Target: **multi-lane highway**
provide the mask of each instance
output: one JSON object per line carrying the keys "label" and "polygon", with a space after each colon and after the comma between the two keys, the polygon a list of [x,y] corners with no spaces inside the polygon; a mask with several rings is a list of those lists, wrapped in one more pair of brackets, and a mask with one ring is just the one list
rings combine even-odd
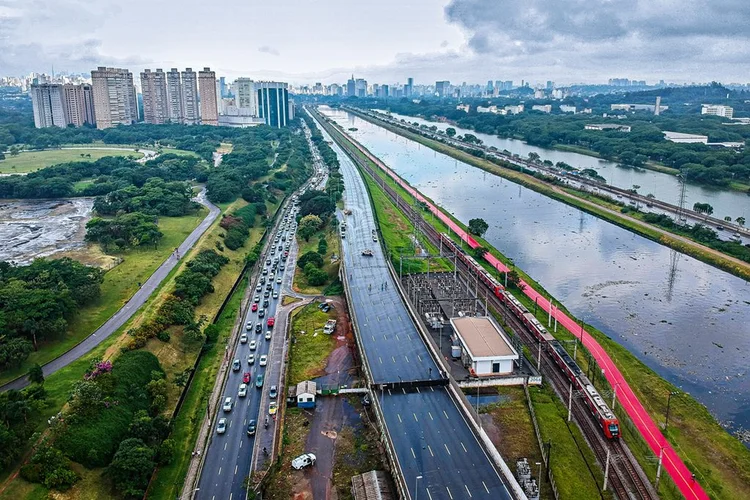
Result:
{"label": "multi-lane highway", "polygon": [[[405,388],[377,392],[385,419],[386,427],[394,446],[401,473],[411,498],[442,499],[452,500],[460,498],[506,499],[512,497],[502,478],[473,433],[469,424],[443,385],[436,384],[409,391]],[[353,214],[344,217],[347,222],[346,236],[342,245],[354,316],[374,383],[401,386],[400,382],[438,380],[438,368],[411,320],[404,304],[395,289],[395,285],[378,242],[373,241],[374,217],[363,179],[351,161],[323,129],[324,136],[338,155],[345,186],[345,205]],[[372,249],[373,256],[363,256],[362,251]]]}

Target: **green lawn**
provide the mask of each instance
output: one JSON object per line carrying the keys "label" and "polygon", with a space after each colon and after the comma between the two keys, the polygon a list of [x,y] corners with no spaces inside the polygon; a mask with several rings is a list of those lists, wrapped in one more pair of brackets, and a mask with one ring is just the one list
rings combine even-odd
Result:
{"label": "green lawn", "polygon": [[[197,153],[190,151],[165,147],[160,149],[161,154],[173,154],[186,156],[201,157]],[[149,146],[144,146],[144,149],[149,149]]]}
{"label": "green lawn", "polygon": [[16,156],[6,155],[6,160],[0,160],[0,173],[25,173],[35,171],[52,165],[69,162],[80,161],[94,161],[101,158],[109,156],[132,156],[139,159],[144,154],[133,151],[125,150],[118,151],[110,150],[87,149],[63,150],[62,149],[54,150],[21,152]]}
{"label": "green lawn", "polygon": [[317,303],[312,303],[300,309],[296,309],[292,314],[292,335],[294,340],[291,345],[289,359],[287,385],[292,386],[302,381],[310,379],[320,375],[325,367],[326,360],[335,347],[336,341],[332,336],[322,333],[322,329],[328,319],[336,319],[336,311],[332,309],[329,313],[324,313],[317,307]]}
{"label": "green lawn", "polygon": [[138,290],[138,283],[144,283],[148,278],[169,255],[193,230],[206,216],[207,210],[203,208],[195,214],[181,217],[160,217],[159,226],[164,235],[158,249],[132,249],[120,255],[124,259],[121,263],[106,273],[101,288],[101,297],[97,302],[82,309],[69,324],[69,334],[65,339],[42,346],[40,350],[32,353],[22,365],[14,370],[4,371],[0,376],[0,383],[4,383],[26,373],[31,366],[36,363],[43,364],[62,354],[98,328],[122,306]]}

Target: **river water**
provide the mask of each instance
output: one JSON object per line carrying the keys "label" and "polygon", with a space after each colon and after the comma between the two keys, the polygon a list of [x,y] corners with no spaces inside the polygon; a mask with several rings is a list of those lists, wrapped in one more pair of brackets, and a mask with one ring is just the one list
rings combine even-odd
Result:
{"label": "river water", "polygon": [[[636,185],[640,186],[638,193],[645,194],[652,193],[659,200],[679,206],[681,186],[676,176],[651,170],[618,167],[617,163],[582,154],[532,146],[520,140],[500,138],[496,136],[476,132],[447,123],[430,121],[415,117],[391,113],[392,118],[437,127],[440,131],[452,126],[459,135],[470,133],[481,139],[488,146],[493,146],[501,150],[506,150],[525,158],[532,152],[539,154],[542,160],[549,160],[556,163],[561,161],[580,169],[590,168],[596,170],[612,186],[629,189]],[[750,221],[750,196],[743,192],[706,187],[688,183],[686,189],[685,206],[691,208],[695,202],[708,203],[714,208],[713,216],[722,219],[728,215],[734,220],[741,215]]]}
{"label": "river water", "polygon": [[734,430],[750,428],[750,379],[747,374],[750,354],[750,283],[557,201],[439,153],[345,112],[323,107],[322,111],[345,128],[357,128],[349,133],[414,186],[464,223],[475,217],[484,218],[490,226],[485,238],[554,295],[576,316],[593,325],[626,347],[647,365],[706,405],[721,422]]}

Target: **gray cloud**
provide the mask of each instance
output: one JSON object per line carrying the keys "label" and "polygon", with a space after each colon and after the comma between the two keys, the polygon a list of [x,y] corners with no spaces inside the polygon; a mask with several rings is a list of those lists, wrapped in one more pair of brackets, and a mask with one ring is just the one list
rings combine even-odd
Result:
{"label": "gray cloud", "polygon": [[258,51],[262,53],[265,53],[276,56],[279,56],[280,54],[278,50],[272,47],[263,45],[265,46],[258,47]]}

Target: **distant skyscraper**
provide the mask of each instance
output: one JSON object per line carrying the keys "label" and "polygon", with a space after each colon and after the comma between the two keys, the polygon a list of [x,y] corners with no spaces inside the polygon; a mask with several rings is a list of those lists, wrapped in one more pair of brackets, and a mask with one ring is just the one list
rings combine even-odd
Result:
{"label": "distant skyscraper", "polygon": [[141,73],[141,85],[143,100],[143,104],[144,122],[154,124],[165,124],[169,119],[170,112],[169,105],[169,100],[167,96],[167,83],[166,76],[162,69],[158,69],[154,72],[148,69]]}
{"label": "distant skyscraper", "polygon": [[183,119],[183,112],[182,105],[183,100],[182,93],[182,84],[180,78],[180,73],[176,68],[172,68],[166,75],[167,94],[168,104],[168,119],[173,123],[182,123]]}
{"label": "distant skyscraper", "polygon": [[257,90],[258,114],[264,120],[267,125],[277,128],[286,127],[289,116],[289,110],[288,87],[286,83],[274,82],[255,82],[255,86]]}
{"label": "distant skyscraper", "polygon": [[182,115],[183,123],[188,124],[195,124],[199,123],[200,116],[199,111],[198,98],[197,73],[190,68],[186,68],[181,74],[182,80],[182,87],[181,91],[182,99]]}
{"label": "distant skyscraper", "polygon": [[198,84],[200,100],[200,114],[202,124],[218,126],[218,101],[216,93],[215,72],[206,67],[204,70],[199,72],[198,77]]}
{"label": "distant skyscraper", "polygon": [[221,98],[227,97],[227,88],[225,78],[223,76],[219,78],[219,87],[220,91],[219,96]]}
{"label": "distant skyscraper", "polygon": [[34,118],[36,128],[57,127],[65,128],[67,125],[67,120],[63,98],[63,92],[62,85],[54,84],[32,84],[31,89],[31,94]]}
{"label": "distant skyscraper", "polygon": [[404,95],[407,97],[411,97],[413,94],[414,89],[413,88],[413,84],[414,80],[411,76],[407,79],[407,83],[404,88]]}
{"label": "distant skyscraper", "polygon": [[367,80],[359,78],[355,82],[355,95],[358,97],[363,98],[367,96]]}
{"label": "distant skyscraper", "polygon": [[448,94],[450,85],[450,81],[437,81],[435,86],[436,94],[440,97],[444,97]]}
{"label": "distant skyscraper", "polygon": [[513,88],[513,81],[505,81],[503,85],[503,89],[506,90],[512,90]]}
{"label": "distant skyscraper", "polygon": [[97,128],[104,129],[122,124],[131,124],[137,120],[138,116],[136,93],[132,73],[126,69],[116,68],[101,67],[91,72],[95,111]]}
{"label": "distant skyscraper", "polygon": [[347,81],[347,96],[355,96],[356,94],[356,82],[353,75],[352,75],[351,79]]}
{"label": "distant skyscraper", "polygon": [[94,125],[96,122],[95,116],[92,85],[87,84],[75,85],[71,84],[67,84],[63,86],[63,101],[68,124],[71,124],[77,127],[87,124]]}

